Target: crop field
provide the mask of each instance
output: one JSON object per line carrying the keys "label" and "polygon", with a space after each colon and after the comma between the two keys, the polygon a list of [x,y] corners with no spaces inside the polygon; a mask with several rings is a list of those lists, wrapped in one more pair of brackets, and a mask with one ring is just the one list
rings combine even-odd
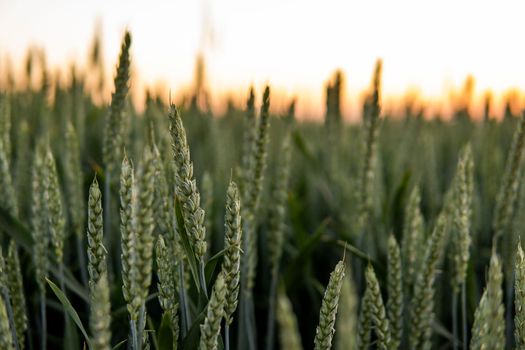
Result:
{"label": "crop field", "polygon": [[326,111],[321,123],[296,119],[294,100],[280,112],[272,112],[272,85],[248,88],[243,106],[232,106],[220,117],[201,107],[198,96],[180,103],[149,94],[143,108],[138,109],[129,99],[132,35],[125,33],[119,57],[115,57],[111,101],[106,104],[97,102],[85,87],[86,75],[73,73],[69,84],[54,84],[45,66],[27,63],[27,81],[37,75],[39,83],[17,89],[8,84],[0,93],[0,350],[43,349],[159,349],[321,349],[355,350],[376,349],[525,349],[525,258],[520,237],[525,226],[525,118],[510,111],[500,120],[488,114],[474,122],[467,109],[458,108],[450,120],[424,118],[421,110],[408,107],[402,117],[392,118],[382,108],[381,61],[371,62],[370,84],[358,124],[343,121],[341,75],[335,74],[326,87]]}

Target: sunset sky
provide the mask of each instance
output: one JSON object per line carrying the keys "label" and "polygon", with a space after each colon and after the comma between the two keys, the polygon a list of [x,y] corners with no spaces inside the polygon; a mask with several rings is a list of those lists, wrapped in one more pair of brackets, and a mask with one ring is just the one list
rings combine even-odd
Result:
{"label": "sunset sky", "polygon": [[383,58],[383,91],[385,103],[417,89],[422,97],[434,101],[448,99],[451,90],[460,89],[466,77],[471,73],[476,79],[476,91],[479,97],[489,88],[498,96],[511,89],[522,89],[525,85],[525,54],[523,18],[525,3],[521,1],[500,0],[474,1],[446,0],[439,1],[379,0],[366,1],[244,0],[187,1],[59,0],[0,0],[0,72],[4,72],[2,66],[8,55],[17,69],[21,71],[27,47],[32,44],[44,47],[50,67],[63,67],[75,60],[84,63],[97,25],[101,26],[108,75],[112,75],[117,57],[121,38],[126,27],[134,34],[132,54],[137,86],[152,86],[157,82],[176,93],[190,86],[193,78],[196,53],[202,50],[206,57],[208,84],[216,100],[230,93],[242,97],[251,83],[260,89],[269,82],[283,101],[297,95],[300,114],[313,115],[322,113],[323,85],[336,68],[341,68],[346,75],[345,115],[350,118],[359,108],[361,93],[369,84],[375,60]]}

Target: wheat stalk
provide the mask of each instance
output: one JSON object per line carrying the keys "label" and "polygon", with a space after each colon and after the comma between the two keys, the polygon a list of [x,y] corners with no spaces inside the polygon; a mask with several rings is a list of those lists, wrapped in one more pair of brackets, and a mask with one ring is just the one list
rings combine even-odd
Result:
{"label": "wheat stalk", "polygon": [[7,210],[8,213],[15,218],[18,216],[18,206],[17,199],[10,171],[8,155],[6,145],[5,147],[4,142],[0,141],[0,195],[2,196],[3,200],[0,205],[3,209]]}
{"label": "wheat stalk", "polygon": [[7,259],[6,258],[7,285],[11,302],[13,309],[13,316],[19,348],[24,350],[25,338],[24,333],[28,330],[28,323],[26,303],[24,295],[23,281],[20,263],[16,244],[12,239],[9,244]]}
{"label": "wheat stalk", "polygon": [[123,38],[116,75],[114,80],[115,90],[112,94],[111,103],[107,117],[103,145],[103,155],[104,161],[108,174],[117,175],[118,166],[122,158],[122,153],[124,149],[125,121],[123,112],[124,112],[125,101],[128,93],[129,87],[128,83],[130,75],[130,56],[131,36],[130,32],[126,32]]}
{"label": "wheat stalk", "polygon": [[[213,245],[212,227],[213,225],[213,206],[214,202],[213,197],[214,187],[212,178],[208,172],[205,172],[202,177],[202,191],[203,205],[203,209],[206,214],[204,222],[206,233],[206,240],[209,247]],[[207,252],[209,256],[209,248]]]}
{"label": "wheat stalk", "polygon": [[[457,300],[459,292],[465,293],[465,283],[470,253],[469,251],[471,242],[470,232],[472,207],[473,187],[473,164],[471,148],[469,144],[461,151],[457,168],[453,181],[451,191],[447,194],[446,201],[446,205],[454,220],[455,228],[451,240],[452,278],[451,282],[453,290],[452,308],[453,330],[455,340],[458,334],[457,307]],[[466,347],[466,315],[463,311],[463,336],[464,348]],[[465,298],[462,298],[462,310],[466,310]],[[457,342],[454,340],[454,349],[457,349]]]}
{"label": "wheat stalk", "polygon": [[290,146],[290,137],[288,132],[287,132],[282,143],[277,166],[276,177],[273,184],[272,195],[272,205],[269,209],[270,220],[270,227],[267,238],[269,254],[271,277],[267,330],[267,349],[269,350],[273,347],[274,331],[274,314],[275,310],[277,282],[284,241],[287,233],[286,224],[288,185],[290,174],[291,151]]}
{"label": "wheat stalk", "polygon": [[[348,276],[343,279],[337,319],[336,324],[336,349],[341,350],[355,350],[357,347],[357,324],[358,302],[354,284],[349,271]],[[351,271],[348,267],[346,270]]]}
{"label": "wheat stalk", "polygon": [[86,264],[84,252],[83,234],[86,208],[85,207],[83,184],[83,176],[81,166],[81,155],[80,144],[77,133],[74,128],[72,123],[68,120],[65,136],[65,148],[63,157],[64,159],[63,165],[66,195],[67,209],[69,216],[69,225],[76,237],[78,261],[80,266],[81,276],[83,283],[88,285],[88,279],[85,268]]}
{"label": "wheat stalk", "polygon": [[83,176],[81,168],[80,154],[80,147],[78,137],[73,125],[69,122],[67,126],[65,137],[66,146],[65,153],[64,171],[65,177],[66,190],[68,198],[68,207],[70,220],[73,231],[81,237],[83,228],[85,215],[85,208],[83,190]]}
{"label": "wheat stalk", "polygon": [[227,288],[225,283],[223,274],[220,272],[215,282],[207,308],[204,323],[200,326],[201,334],[199,345],[199,350],[213,350],[217,349],[218,343],[218,337],[220,333],[220,327],[221,321],[224,315],[224,308]]}
{"label": "wheat stalk", "polygon": [[388,241],[388,270],[387,279],[388,301],[387,305],[388,317],[390,324],[392,338],[389,346],[393,349],[397,349],[400,344],[402,336],[403,320],[403,292],[401,260],[400,249],[394,236],[390,234]]}
{"label": "wheat stalk", "polygon": [[231,325],[233,318],[233,314],[237,308],[240,276],[241,242],[242,232],[240,210],[241,207],[238,189],[234,181],[230,181],[227,192],[225,222],[225,248],[226,250],[222,266],[222,271],[224,271],[224,277],[227,290],[226,294],[225,317],[227,324]]}
{"label": "wheat stalk", "polygon": [[243,133],[242,156],[242,174],[241,189],[243,193],[250,180],[249,177],[249,171],[252,167],[252,151],[256,136],[256,124],[255,99],[255,94],[252,86],[249,91],[249,95],[246,104],[246,110],[244,114]]}
{"label": "wheat stalk", "polygon": [[10,97],[6,94],[0,96],[0,142],[3,146],[5,151],[6,159],[9,166],[12,154],[12,147],[10,134],[11,130],[11,118],[12,118]]}
{"label": "wheat stalk", "polygon": [[503,293],[502,288],[503,276],[500,262],[497,255],[493,250],[489,268],[487,285],[475,313],[470,349],[503,349],[505,346],[505,322],[503,300]]}
{"label": "wheat stalk", "polygon": [[246,246],[245,244],[246,273],[246,289],[250,294],[253,287],[258,257],[257,256],[257,234],[255,217],[258,210],[263,184],[264,173],[266,166],[268,136],[269,122],[270,89],[267,85],[264,91],[259,121],[257,127],[256,137],[251,148],[251,167],[247,172],[247,176],[249,180],[248,186],[245,190],[244,205],[243,215],[247,229],[245,233]]}
{"label": "wheat stalk", "polygon": [[18,207],[25,212],[27,208],[27,199],[31,193],[31,151],[29,148],[29,127],[26,120],[22,120],[19,124],[16,136],[17,142],[15,153],[16,157],[14,171],[14,183],[18,197]]}
{"label": "wheat stalk", "polygon": [[403,234],[401,242],[401,253],[403,261],[403,278],[407,294],[411,295],[416,273],[416,268],[422,260],[422,254],[420,253],[424,237],[424,221],[419,207],[421,199],[419,187],[415,186],[411,193],[405,210]]}
{"label": "wheat stalk", "polygon": [[272,204],[270,208],[270,228],[267,240],[269,253],[270,269],[273,275],[277,274],[282,254],[284,239],[286,235],[286,209],[287,203],[288,185],[290,174],[290,165],[291,159],[290,138],[288,133],[283,140],[279,154],[280,155],[277,166],[277,172],[276,177],[273,183]]}
{"label": "wheat stalk", "polygon": [[173,212],[173,202],[171,199],[170,189],[168,184],[166,170],[159,150],[155,144],[153,147],[153,153],[155,168],[154,209],[156,225],[158,229],[158,233],[166,236],[171,243],[174,239],[173,220],[172,218]]}
{"label": "wheat stalk", "polygon": [[92,337],[91,338],[91,349],[96,350],[107,350],[111,349],[110,339],[111,341],[111,332],[110,328],[111,318],[110,292],[108,282],[107,274],[105,271],[99,276],[98,280],[91,290],[90,327]]}
{"label": "wheat stalk", "polygon": [[6,303],[3,298],[0,298],[0,348],[7,350],[15,350],[12,334],[10,328],[8,316],[6,309]]}
{"label": "wheat stalk", "polygon": [[132,271],[135,243],[135,234],[132,222],[134,215],[134,185],[135,187],[133,165],[125,154],[122,164],[120,178],[120,217],[121,247],[122,279],[123,285],[122,289],[124,298],[128,305],[128,309],[131,313],[130,305],[132,300],[131,289],[131,275],[136,272]]}
{"label": "wheat stalk", "polygon": [[103,219],[102,198],[102,194],[99,188],[98,182],[95,176],[89,190],[88,209],[88,229],[87,233],[88,249],[88,262],[89,284],[91,292],[93,292],[93,288],[97,285],[101,275],[107,272],[106,253],[103,243]]}
{"label": "wheat stalk", "polygon": [[31,183],[31,224],[33,243],[32,251],[33,255],[33,262],[35,269],[36,280],[40,296],[40,310],[42,323],[42,335],[41,342],[43,350],[46,350],[47,334],[46,311],[45,299],[46,291],[46,279],[48,275],[49,263],[47,252],[50,239],[48,227],[46,220],[47,216],[47,212],[48,192],[46,184],[46,179],[44,159],[44,150],[43,146],[40,142],[36,148],[33,163]]}
{"label": "wheat stalk", "polygon": [[178,302],[176,298],[177,292],[175,282],[176,271],[174,271],[174,264],[171,264],[169,252],[163,237],[160,235],[157,240],[156,249],[157,274],[158,278],[157,286],[159,302],[164,312],[168,315],[173,336],[173,349],[177,350],[179,332],[178,319]]}
{"label": "wheat stalk", "polygon": [[442,253],[447,226],[447,216],[442,212],[439,216],[435,225],[434,230],[426,247],[425,251],[425,255],[421,269],[417,275],[414,290],[413,299],[411,303],[411,316],[409,324],[409,340],[411,348],[422,349],[428,349],[431,345],[432,324],[434,317],[434,282]]}
{"label": "wheat stalk", "polygon": [[521,246],[521,242],[519,242],[517,250],[515,266],[515,282],[514,286],[515,294],[515,315],[514,320],[515,328],[514,333],[516,345],[516,348],[521,350],[525,349],[525,256]]}
{"label": "wheat stalk", "polygon": [[154,159],[150,149],[146,146],[144,153],[141,166],[139,170],[137,188],[137,199],[133,219],[133,230],[136,234],[135,249],[133,252],[137,255],[133,260],[136,265],[137,271],[137,289],[134,294],[135,299],[139,293],[141,305],[145,302],[151,282],[153,245],[153,227],[154,229],[153,212],[154,178],[155,168]]}
{"label": "wheat stalk", "polygon": [[277,302],[276,317],[279,328],[279,340],[281,349],[294,350],[301,350],[303,349],[302,345],[296,317],[293,311],[291,303],[284,291],[280,291],[277,295]]}
{"label": "wheat stalk", "polygon": [[453,273],[452,285],[455,292],[458,293],[465,280],[467,271],[469,256],[469,250],[471,241],[470,234],[470,229],[473,183],[473,164],[471,150],[469,144],[462,151],[458,165],[455,182],[456,192],[455,196],[457,202],[455,208],[454,222],[457,229],[457,234],[452,236],[453,261],[454,275]]}
{"label": "wheat stalk", "polygon": [[381,294],[378,281],[372,266],[369,264],[365,272],[367,290],[369,290],[369,301],[371,310],[370,311],[378,340],[378,348],[384,350],[391,349],[395,349],[395,345],[392,342],[390,326],[390,323],[386,315],[386,312]]}
{"label": "wheat stalk", "polygon": [[512,277],[515,247],[517,237],[514,231],[510,229],[511,221],[516,208],[517,195],[519,191],[520,181],[525,155],[525,114],[521,119],[514,133],[511,146],[507,158],[504,172],[502,178],[494,209],[493,222],[493,230],[494,234],[493,239],[494,243],[498,244],[499,239],[503,237],[503,242],[506,253],[503,257],[504,271],[507,281],[507,296],[511,298]]}
{"label": "wheat stalk", "polygon": [[200,204],[200,196],[193,173],[193,165],[190,158],[190,152],[186,137],[186,133],[178,109],[173,105],[171,105],[169,115],[173,154],[176,167],[175,179],[176,193],[177,197],[181,204],[185,228],[192,242],[193,250],[200,265],[201,275],[201,287],[205,290],[206,288],[203,276],[204,260],[207,248],[206,235],[206,230],[204,225],[205,213]]}
{"label": "wheat stalk", "polygon": [[63,255],[65,235],[65,222],[62,201],[55,160],[49,148],[46,153],[45,164],[45,170],[46,174],[45,183],[47,195],[48,195],[47,210],[48,217],[47,218],[51,243],[54,249],[54,257],[59,266],[63,261]]}
{"label": "wheat stalk", "polygon": [[225,347],[229,350],[229,328],[233,321],[233,314],[237,308],[238,300],[240,276],[241,245],[242,231],[240,211],[241,209],[239,194],[237,186],[234,181],[230,181],[227,192],[225,220],[225,241],[224,245],[226,250],[222,266],[226,287],[226,291],[224,311],[226,323],[225,332]]}
{"label": "wheat stalk", "polygon": [[365,229],[370,215],[373,209],[375,169],[374,168],[377,155],[377,141],[379,126],[381,108],[380,104],[381,78],[382,63],[379,59],[376,63],[373,79],[372,93],[371,93],[367,112],[364,116],[365,147],[362,161],[360,177],[359,208],[358,220],[357,225],[359,235]]}
{"label": "wheat stalk", "polygon": [[316,333],[314,341],[314,350],[331,349],[332,343],[332,339],[335,333],[335,329],[334,329],[337,313],[340,293],[345,273],[344,261],[342,259],[336,266],[330,277],[328,284],[326,288],[321,307],[320,314],[319,323],[316,329]]}
{"label": "wheat stalk", "polygon": [[366,289],[364,294],[361,300],[361,308],[359,317],[358,321],[357,336],[357,349],[362,350],[368,350],[370,343],[371,332],[372,326],[372,309],[370,300],[371,296],[371,293],[369,289]]}

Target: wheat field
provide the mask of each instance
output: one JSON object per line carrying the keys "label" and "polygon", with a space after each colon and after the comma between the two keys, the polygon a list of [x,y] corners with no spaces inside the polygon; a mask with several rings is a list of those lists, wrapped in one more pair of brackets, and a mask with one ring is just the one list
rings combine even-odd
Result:
{"label": "wheat field", "polygon": [[423,118],[421,109],[407,109],[402,117],[392,118],[382,110],[381,85],[382,62],[377,60],[359,123],[346,123],[341,117],[341,75],[336,75],[326,87],[326,112],[322,123],[296,120],[293,100],[282,113],[271,112],[272,86],[255,86],[246,91],[245,103],[218,116],[200,106],[196,98],[177,104],[149,94],[143,111],[138,112],[129,99],[132,36],[126,32],[117,61],[110,104],[96,103],[85,87],[84,76],[76,75],[68,85],[53,84],[44,65],[39,72],[28,64],[27,75],[41,74],[41,85],[15,89],[8,86],[0,94],[0,288],[0,349],[159,349],[361,349],[525,349],[525,256],[521,247],[525,215],[524,159],[525,155],[525,117],[510,112],[500,121],[487,114],[483,120],[473,121],[466,110],[458,109],[451,120]]}

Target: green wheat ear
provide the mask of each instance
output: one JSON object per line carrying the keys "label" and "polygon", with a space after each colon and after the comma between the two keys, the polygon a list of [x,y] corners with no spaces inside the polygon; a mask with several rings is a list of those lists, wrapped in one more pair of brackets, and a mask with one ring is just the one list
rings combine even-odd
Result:
{"label": "green wheat ear", "polygon": [[362,234],[366,227],[373,210],[375,193],[374,192],[375,166],[377,155],[377,140],[379,131],[380,115],[381,109],[380,102],[382,61],[378,60],[375,67],[372,85],[372,92],[369,98],[364,119],[364,150],[359,178],[360,188],[359,196],[358,219],[357,226],[358,234]]}
{"label": "green wheat ear", "polygon": [[18,207],[23,210],[28,208],[28,203],[27,198],[30,197],[31,191],[31,165],[32,159],[30,155],[32,154],[29,146],[30,144],[30,133],[29,126],[26,120],[22,120],[18,126],[17,135],[17,145],[15,153],[16,156],[14,170],[14,185],[16,189],[16,193],[18,196]]}
{"label": "green wheat ear", "polygon": [[388,265],[387,278],[388,300],[387,306],[388,316],[390,323],[392,336],[391,347],[396,350],[399,346],[402,338],[403,318],[403,296],[402,273],[400,249],[394,236],[390,234],[388,241]]}
{"label": "green wheat ear", "polygon": [[505,323],[502,286],[503,278],[501,263],[496,253],[493,250],[489,268],[487,285],[475,313],[470,349],[505,349]]}
{"label": "green wheat ear", "polygon": [[250,296],[254,284],[258,259],[257,250],[257,214],[259,207],[261,194],[263,187],[264,174],[266,167],[269,124],[270,90],[268,85],[264,91],[263,95],[259,121],[256,126],[255,137],[253,141],[248,169],[246,169],[245,179],[250,179],[244,184],[243,205],[243,209],[242,213],[245,229],[243,247],[245,253],[242,264],[242,269],[246,272],[243,281],[243,291]]}
{"label": "green wheat ear", "polygon": [[46,284],[45,280],[48,275],[48,271],[49,261],[47,252],[50,239],[46,219],[48,192],[46,184],[46,170],[44,162],[45,149],[40,142],[36,148],[33,162],[31,180],[31,230],[33,241],[33,261],[35,268],[35,273],[38,287],[41,293],[45,293],[46,288]]}
{"label": "green wheat ear", "polygon": [[85,217],[85,203],[83,189],[83,176],[81,166],[81,155],[78,135],[70,121],[67,126],[66,137],[66,144],[64,168],[66,191],[68,198],[68,207],[69,215],[74,232],[81,237],[82,234]]}
{"label": "green wheat ear", "polygon": [[372,266],[368,265],[365,275],[366,279],[367,290],[369,290],[369,304],[370,302],[372,321],[375,326],[375,330],[378,340],[378,348],[385,350],[396,348],[392,342],[390,323],[386,315],[386,312],[381,293],[378,281]]}
{"label": "green wheat ear", "polygon": [[157,230],[156,233],[167,236],[169,241],[173,241],[173,234],[174,234],[172,218],[173,211],[173,203],[170,191],[170,186],[167,180],[168,179],[165,165],[160,152],[155,144],[153,147],[153,152],[155,167],[155,187],[154,212]]}
{"label": "green wheat ear", "polygon": [[296,317],[293,311],[292,305],[285,292],[282,290],[278,292],[277,299],[276,317],[279,328],[279,341],[281,349],[294,350],[303,350]]}
{"label": "green wheat ear", "polygon": [[4,299],[0,297],[0,348],[7,350],[14,350],[12,333],[10,329],[8,316]]}
{"label": "green wheat ear", "polygon": [[314,350],[326,350],[331,349],[333,336],[336,333],[334,328],[337,314],[340,293],[345,273],[344,261],[340,261],[336,266],[330,277],[328,284],[326,288],[321,307],[319,323],[316,330],[316,335],[314,341]]}
{"label": "green wheat ear", "polygon": [[[10,349],[14,348],[15,343],[14,342],[17,335],[16,330],[16,323],[14,324],[15,328],[14,329],[10,328],[13,323],[11,317],[13,316],[8,313],[10,305],[12,307],[13,300],[9,293],[10,285],[10,281],[7,279],[10,277],[8,273],[6,264],[1,247],[0,248],[0,290],[1,294],[0,299],[0,336],[7,338],[5,339],[0,339],[0,345],[6,346],[6,348]],[[9,347],[7,347],[7,342],[9,342]],[[5,349],[2,346],[1,349]]]}
{"label": "green wheat ear", "polygon": [[412,289],[416,276],[416,267],[419,266],[423,258],[422,250],[423,252],[424,228],[424,220],[420,208],[421,197],[419,187],[415,186],[412,191],[405,209],[403,233],[401,244],[401,251],[403,263],[403,272],[404,288],[408,295],[412,295]]}
{"label": "green wheat ear", "polygon": [[7,284],[13,310],[13,316],[18,342],[21,349],[24,349],[25,338],[24,334],[28,328],[28,322],[26,304],[23,285],[23,278],[16,244],[12,239],[9,244],[8,253],[6,261],[7,279]]}
{"label": "green wheat ear", "polygon": [[[203,209],[206,214],[204,222],[206,233],[206,239],[208,247],[212,246],[213,242],[212,228],[213,224],[213,210],[214,200],[213,196],[214,192],[214,184],[211,175],[206,171],[202,177],[202,195],[203,201],[202,205]],[[210,248],[207,251],[207,255],[209,255]]]}
{"label": "green wheat ear", "polygon": [[122,153],[124,149],[124,139],[126,123],[124,116],[124,110],[126,98],[129,88],[128,82],[130,75],[130,56],[131,36],[130,32],[126,32],[122,42],[118,66],[114,82],[115,90],[112,94],[111,103],[106,121],[103,149],[103,153],[104,163],[109,173],[114,175],[122,158]]}
{"label": "green wheat ear", "polygon": [[222,267],[222,271],[224,271],[224,276],[227,292],[226,291],[225,318],[229,326],[233,321],[233,314],[237,307],[238,301],[240,274],[241,246],[242,229],[240,212],[241,207],[238,189],[234,181],[230,181],[227,192],[225,222],[225,251]]}
{"label": "green wheat ear", "polygon": [[54,249],[54,256],[55,260],[58,264],[62,264],[64,252],[65,230],[65,220],[64,216],[61,192],[59,184],[57,169],[55,161],[50,149],[48,148],[45,159],[45,168],[46,174],[45,183],[47,195],[47,202],[48,226],[51,242]]}
{"label": "green wheat ear", "polygon": [[470,232],[472,211],[473,181],[473,164],[471,147],[468,144],[461,152],[456,174],[454,181],[454,197],[456,203],[454,213],[454,222],[457,229],[455,233],[452,237],[451,247],[453,256],[453,268],[454,272],[452,281],[452,285],[455,292],[459,293],[461,286],[464,282],[466,277],[469,258],[469,252],[471,241]]}
{"label": "green wheat ear", "polygon": [[[340,300],[336,326],[336,349],[341,350],[355,350],[357,347],[357,332],[358,310],[359,303],[355,289],[354,283],[351,276],[349,276],[343,279],[343,284],[341,290]],[[347,271],[351,271],[348,267]]]}
{"label": "green wheat ear", "polygon": [[125,154],[124,156],[120,173],[120,226],[121,246],[122,252],[121,256],[122,270],[122,293],[126,302],[129,313],[132,319],[136,319],[138,316],[132,304],[133,300],[132,286],[135,282],[137,273],[135,266],[135,257],[137,254],[136,232],[133,226],[133,220],[135,220],[135,182],[133,165]]}
{"label": "green wheat ear", "polygon": [[173,349],[177,348],[179,332],[178,317],[178,302],[176,298],[177,290],[175,283],[176,279],[176,271],[174,271],[174,265],[170,260],[171,256],[162,235],[159,235],[157,240],[156,249],[157,274],[158,278],[157,288],[159,296],[158,296],[161,307],[168,316],[171,324],[173,339]]}
{"label": "green wheat ear", "polygon": [[128,310],[131,314],[132,310],[131,303],[133,298],[131,292],[132,275],[135,271],[132,271],[133,264],[133,258],[135,254],[136,242],[135,233],[133,228],[134,208],[134,189],[135,185],[134,180],[134,172],[133,165],[125,154],[122,164],[120,176],[120,222],[121,242],[122,284],[123,282],[122,290],[124,298],[128,306]]}
{"label": "green wheat ear", "polygon": [[249,92],[249,96],[247,100],[246,106],[246,110],[244,114],[245,118],[243,122],[243,136],[242,159],[242,180],[240,186],[244,194],[244,191],[250,180],[249,175],[249,171],[252,166],[252,149],[255,141],[256,135],[256,123],[255,100],[255,95],[253,87],[251,87]]}
{"label": "green wheat ear", "polygon": [[3,142],[0,141],[0,195],[2,196],[3,200],[0,205],[3,209],[7,210],[9,214],[15,218],[18,216],[18,206],[17,199],[14,186],[11,175],[8,156],[6,147]]}
{"label": "green wheat ear", "polygon": [[176,167],[175,182],[176,190],[176,194],[181,204],[185,228],[189,235],[197,260],[203,265],[207,248],[206,235],[206,229],[204,225],[205,213],[200,204],[200,196],[193,173],[193,164],[190,158],[190,151],[181,117],[177,108],[173,104],[169,111],[170,130],[174,160]]}
{"label": "green wheat ear", "polygon": [[494,234],[493,239],[494,244],[498,244],[502,238],[503,248],[506,253],[503,257],[504,269],[504,273],[510,281],[513,270],[515,246],[517,240],[517,236],[515,230],[511,229],[512,218],[516,210],[516,203],[518,195],[521,175],[525,158],[525,115],[522,115],[517,128],[514,132],[511,147],[508,153],[505,167],[495,205],[492,225]]}
{"label": "green wheat ear", "polygon": [[268,248],[270,256],[271,271],[275,276],[278,272],[283,248],[284,240],[286,236],[286,210],[288,190],[288,185],[290,174],[291,153],[290,140],[289,134],[286,134],[281,146],[277,167],[277,172],[272,191],[272,204],[270,208],[270,228],[268,236]]}
{"label": "green wheat ear", "polygon": [[7,94],[5,95],[0,95],[0,142],[4,149],[6,157],[7,163],[9,164],[11,159],[12,153],[12,147],[10,134],[11,130],[11,103],[10,98]]}
{"label": "green wheat ear", "polygon": [[91,293],[90,325],[91,335],[92,335],[91,342],[92,349],[97,350],[107,350],[111,349],[110,339],[111,341],[111,332],[110,328],[111,318],[110,292],[108,284],[108,279],[105,271],[99,278],[98,282],[93,287]]}
{"label": "green wheat ear", "polygon": [[425,249],[425,254],[422,266],[416,278],[413,297],[411,304],[411,313],[409,329],[409,338],[410,346],[417,349],[421,348],[426,349],[431,347],[430,343],[432,332],[432,324],[434,317],[434,297],[435,291],[434,282],[438,269],[442,254],[447,228],[447,216],[443,211],[439,216],[435,225],[434,230]]}
{"label": "green wheat ear", "polygon": [[88,230],[87,234],[88,248],[88,262],[89,284],[92,294],[93,290],[98,283],[102,275],[107,272],[106,253],[103,243],[103,220],[102,195],[96,177],[95,177],[89,189],[88,210]]}
{"label": "green wheat ear", "polygon": [[372,309],[370,300],[371,298],[371,293],[369,289],[366,289],[364,294],[361,300],[361,308],[358,322],[357,337],[357,349],[362,350],[366,350],[369,348],[371,335],[372,325]]}
{"label": "green wheat ear", "polygon": [[224,280],[224,276],[221,272],[216,279],[207,309],[204,323],[200,326],[201,334],[199,345],[199,350],[215,350],[218,346],[218,337],[220,333],[220,327],[221,321],[224,315],[224,307],[227,288]]}
{"label": "green wheat ear", "polygon": [[136,260],[139,282],[139,287],[141,291],[141,301],[144,302],[147,297],[149,287],[151,283],[152,267],[153,243],[154,215],[153,210],[155,165],[153,155],[148,146],[144,151],[142,162],[138,175],[136,208],[134,212],[135,216],[133,218],[134,230],[136,234]]}
{"label": "green wheat ear", "polygon": [[516,346],[517,349],[525,349],[525,256],[521,246],[521,242],[519,242],[516,256],[515,269],[515,316],[514,320],[515,326],[515,331],[514,331]]}

